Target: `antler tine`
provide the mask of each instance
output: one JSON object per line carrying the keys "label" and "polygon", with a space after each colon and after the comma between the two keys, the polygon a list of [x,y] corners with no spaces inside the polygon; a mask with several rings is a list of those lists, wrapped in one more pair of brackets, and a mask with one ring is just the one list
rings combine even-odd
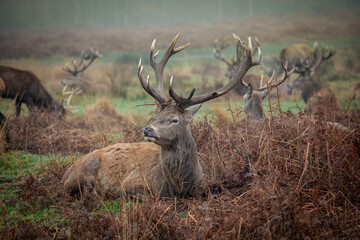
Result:
{"label": "antler tine", "polygon": [[[98,50],[95,50],[91,48],[88,50],[84,51],[81,52],[81,57],[79,63],[77,63],[75,59],[72,59],[71,63],[73,67],[73,70],[71,70],[68,66],[68,62],[63,68],[63,70],[69,73],[73,76],[75,77],[86,69],[93,63],[96,58],[101,57],[102,57],[102,53],[101,55]],[[89,60],[86,64],[85,60],[86,61]],[[88,53],[86,53],[86,51],[90,52]]]}
{"label": "antler tine", "polygon": [[171,56],[181,51],[190,45],[190,43],[181,46],[176,48],[175,47],[177,41],[180,36],[179,32],[174,38],[168,48],[160,62],[158,63],[155,62],[155,59],[160,51],[155,52],[155,47],[156,39],[152,42],[150,54],[150,64],[152,67],[155,73],[156,83],[156,90],[152,89],[153,92],[156,92],[156,95],[160,96],[163,100],[159,101],[161,99],[156,99],[159,103],[167,101],[164,93],[163,80],[163,72],[166,65]]}
{"label": "antler tine", "polygon": [[62,70],[63,68],[63,71],[65,71],[69,73],[74,76],[74,71],[73,71],[68,67],[68,63],[67,63],[63,66]]}
{"label": "antler tine", "polygon": [[[102,56],[97,50],[95,53],[93,49],[89,49],[90,53],[87,55],[83,54],[80,62],[78,66],[79,68],[82,64],[82,68],[76,72],[78,72],[78,73],[82,72],[90,66],[94,61],[96,59],[99,57],[103,57]],[[88,60],[90,59],[87,64],[85,63],[84,62],[83,64],[84,60]]]}
{"label": "antler tine", "polygon": [[253,41],[255,45],[255,52],[254,50],[253,54],[254,56],[257,52],[260,46],[260,42],[258,38],[256,36],[255,38],[254,36]]}
{"label": "antler tine", "polygon": [[281,81],[277,82],[276,84],[272,85],[269,86],[269,84],[273,79],[275,76],[275,70],[274,70],[272,75],[268,82],[266,84],[267,86],[257,89],[257,91],[262,91],[273,88],[280,85],[281,84],[294,72],[295,68],[294,64],[292,68],[289,72],[288,69],[288,61],[286,61],[285,64],[282,62],[281,61],[281,65],[284,71],[284,75]]}
{"label": "antler tine", "polygon": [[[236,67],[235,72],[233,76],[226,85],[218,90],[200,96],[192,97],[194,93],[195,89],[193,89],[188,98],[179,97],[174,91],[172,85],[172,81],[169,89],[169,93],[176,103],[178,108],[182,110],[190,106],[199,104],[221,96],[225,94],[235,87],[242,79],[248,70],[252,67],[259,64],[261,61],[261,51],[259,51],[258,61],[253,62],[252,58],[251,49],[251,43],[246,47],[239,37],[233,34],[235,41],[237,52],[237,56]],[[249,36],[249,42],[251,39]]]}
{"label": "antler tine", "polygon": [[318,48],[315,49],[314,54],[314,60],[312,64],[310,65],[308,69],[310,70],[314,70],[319,67],[319,66],[323,61],[327,60],[332,57],[335,53],[335,50],[326,45],[326,46],[323,45],[321,50],[321,54],[317,53],[319,52]]}
{"label": "antler tine", "polygon": [[226,43],[222,42],[220,47],[218,44],[218,41],[217,38],[214,42],[214,47],[213,51],[214,57],[220,60],[221,61],[225,62],[229,67],[233,68],[234,64],[234,63],[229,61],[222,55],[221,51],[229,46],[229,44],[224,44]]}
{"label": "antler tine", "polygon": [[138,77],[142,87],[143,87],[145,91],[161,104],[166,102],[166,99],[160,95],[154,89],[150,87],[149,75],[147,76],[147,80],[145,81],[142,76],[143,69],[142,62],[141,58],[140,58],[138,66]]}

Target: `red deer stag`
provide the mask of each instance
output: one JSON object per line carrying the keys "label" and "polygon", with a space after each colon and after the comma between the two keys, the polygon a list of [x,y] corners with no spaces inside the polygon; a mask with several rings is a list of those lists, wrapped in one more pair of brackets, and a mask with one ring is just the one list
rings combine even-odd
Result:
{"label": "red deer stag", "polygon": [[3,80],[5,87],[4,91],[1,93],[1,97],[15,99],[16,105],[16,116],[19,116],[21,111],[21,104],[24,103],[26,104],[29,110],[30,114],[34,114],[34,106],[36,106],[42,110],[46,109],[54,113],[57,118],[61,118],[65,113],[65,109],[55,100],[51,96],[42,85],[40,81],[36,75],[29,71],[17,69],[12,67],[6,66],[0,66],[0,76]]}
{"label": "red deer stag", "polygon": [[244,105],[243,108],[245,112],[245,113],[250,115],[250,120],[260,120],[265,118],[266,117],[262,106],[262,101],[268,96],[268,92],[273,88],[278,86],[284,82],[294,70],[294,67],[289,73],[288,71],[288,67],[287,63],[285,63],[285,67],[282,62],[281,65],[284,71],[284,75],[282,79],[283,80],[281,80],[275,84],[271,85],[268,84],[273,81],[275,74],[275,69],[270,79],[267,81],[266,86],[262,87],[260,87],[257,89],[253,89],[252,84],[248,84],[243,81],[241,82],[242,84],[245,88],[245,93],[243,97],[244,101]]}
{"label": "red deer stag", "polygon": [[311,62],[307,61],[306,62],[302,61],[301,63],[297,64],[294,72],[299,73],[298,78],[291,83],[287,85],[287,90],[290,95],[294,89],[301,91],[301,96],[306,103],[311,96],[320,90],[320,88],[316,81],[316,70],[323,61],[327,60],[332,57],[336,53],[333,49],[326,46],[321,48],[321,53],[316,46],[313,55],[313,59]]}
{"label": "red deer stag", "polygon": [[[234,59],[228,60],[223,56],[222,51],[227,48],[230,44],[225,44],[224,41],[220,41],[216,40],[214,42],[214,46],[213,53],[215,58],[223,62],[227,65],[227,70],[225,74],[225,78],[226,76],[230,80],[235,72],[236,63],[235,63]],[[263,78],[262,76],[254,74],[247,74],[243,77],[243,81],[247,84],[251,84],[254,89],[256,89],[260,88],[260,80],[263,79],[264,81],[268,81],[268,77]],[[245,88],[243,84],[240,83],[235,86],[234,90],[238,95],[243,96],[245,92]],[[252,43],[255,47],[255,52],[254,50],[253,55],[255,55],[257,50],[260,45],[258,39],[256,38],[254,39],[253,39]]]}
{"label": "red deer stag", "polygon": [[[215,91],[199,96],[193,96],[196,89],[192,89],[188,97],[179,96],[173,89],[173,79],[170,80],[169,91],[170,99],[165,96],[163,84],[163,71],[170,57],[186,48],[189,44],[174,48],[179,37],[179,33],[173,40],[160,62],[154,62],[159,52],[155,53],[155,39],[152,44],[150,54],[150,63],[155,72],[156,88],[150,86],[149,75],[146,80],[142,77],[143,67],[140,60],[138,68],[138,78],[143,89],[157,101],[158,111],[152,119],[149,125],[142,130],[147,142],[133,143],[119,143],[93,152],[84,156],[76,162],[67,170],[62,179],[65,189],[71,192],[78,192],[85,188],[92,189],[96,192],[105,191],[111,196],[120,197],[126,195],[137,196],[141,197],[148,193],[157,196],[166,197],[183,196],[202,180],[202,169],[197,158],[197,149],[189,128],[190,122],[203,103],[221,96],[233,89],[251,67],[259,64],[261,60],[260,48],[258,61],[253,62],[252,57],[251,37],[247,48],[239,37],[234,35],[237,53],[236,70],[230,81],[223,87]],[[188,109],[191,105],[196,107]]]}

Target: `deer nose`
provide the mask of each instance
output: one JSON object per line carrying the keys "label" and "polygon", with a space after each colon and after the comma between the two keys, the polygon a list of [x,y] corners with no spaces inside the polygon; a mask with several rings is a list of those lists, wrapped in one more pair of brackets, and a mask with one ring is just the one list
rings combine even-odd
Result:
{"label": "deer nose", "polygon": [[146,136],[150,136],[153,129],[150,127],[145,127],[143,131],[145,137]]}

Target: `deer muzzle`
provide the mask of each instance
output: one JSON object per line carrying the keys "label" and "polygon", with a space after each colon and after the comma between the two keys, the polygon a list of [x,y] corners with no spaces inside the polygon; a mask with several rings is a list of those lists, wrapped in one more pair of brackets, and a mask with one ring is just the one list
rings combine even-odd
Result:
{"label": "deer muzzle", "polygon": [[156,136],[154,136],[154,129],[151,127],[146,127],[143,129],[143,133],[144,135],[146,140],[152,142],[153,142],[157,141],[158,137]]}

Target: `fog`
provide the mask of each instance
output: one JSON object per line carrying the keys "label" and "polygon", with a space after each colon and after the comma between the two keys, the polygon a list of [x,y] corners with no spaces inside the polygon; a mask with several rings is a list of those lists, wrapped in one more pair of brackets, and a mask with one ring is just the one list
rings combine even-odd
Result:
{"label": "fog", "polygon": [[270,0],[186,0],[182,1],[176,0],[139,0],[135,1],[127,0],[106,0],[106,1],[94,0],[0,0],[0,30],[23,29],[42,29],[88,27],[125,27],[143,25],[164,25],[176,23],[211,22],[220,20],[235,19],[251,16],[283,16],[296,13],[326,14],[328,11],[353,9],[360,7],[360,1],[356,0],[344,0],[340,1],[336,0]]}

